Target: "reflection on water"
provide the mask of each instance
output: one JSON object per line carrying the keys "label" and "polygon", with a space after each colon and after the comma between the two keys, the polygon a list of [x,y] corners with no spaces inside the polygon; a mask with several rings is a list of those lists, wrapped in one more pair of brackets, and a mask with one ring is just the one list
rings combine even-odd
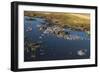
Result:
{"label": "reflection on water", "polygon": [[72,30],[71,28],[64,28],[54,24],[55,23],[53,23],[46,21],[46,19],[38,17],[30,18],[32,17],[25,16],[24,21],[24,61],[36,61],[51,60],[55,60],[72,59],[85,59],[90,57],[90,36],[87,32],[81,31]]}

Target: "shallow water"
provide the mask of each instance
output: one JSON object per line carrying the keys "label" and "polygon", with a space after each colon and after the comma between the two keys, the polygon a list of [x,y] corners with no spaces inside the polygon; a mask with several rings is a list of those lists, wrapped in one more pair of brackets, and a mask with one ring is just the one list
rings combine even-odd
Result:
{"label": "shallow water", "polygon": [[[70,59],[85,59],[90,58],[90,37],[88,36],[87,35],[85,32],[81,31],[70,31],[70,34],[73,35],[77,35],[81,37],[81,38],[85,38],[82,40],[83,39],[75,40],[66,40],[62,38],[58,38],[54,35],[50,34],[49,35],[45,34],[42,33],[44,32],[40,32],[37,27],[37,25],[43,25],[43,23],[45,23],[44,19],[40,18],[33,18],[36,20],[25,20],[29,18],[30,17],[25,16],[24,23],[24,36],[27,37],[28,40],[34,41],[38,42],[36,41],[40,41],[42,42],[41,47],[37,48],[35,52],[35,57],[32,57],[33,53],[30,51],[31,52],[24,51],[24,61],[37,61],[52,60],[60,60],[67,59],[65,60]],[[31,27],[32,29],[31,31],[27,31],[28,27]]]}

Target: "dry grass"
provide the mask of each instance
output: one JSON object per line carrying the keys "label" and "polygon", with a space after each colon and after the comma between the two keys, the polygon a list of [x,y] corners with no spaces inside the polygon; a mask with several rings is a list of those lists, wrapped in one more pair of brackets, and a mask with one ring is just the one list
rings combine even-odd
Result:
{"label": "dry grass", "polygon": [[60,13],[56,12],[35,12],[29,11],[25,11],[25,14],[23,15],[27,16],[31,16],[32,17],[37,16],[41,16],[46,18],[52,21],[57,20],[59,24],[57,24],[63,27],[67,27],[66,26],[74,28],[80,27],[84,29],[84,30],[88,30],[89,32],[90,28],[90,15],[88,14],[82,13],[84,14],[80,13],[64,13],[58,12]]}

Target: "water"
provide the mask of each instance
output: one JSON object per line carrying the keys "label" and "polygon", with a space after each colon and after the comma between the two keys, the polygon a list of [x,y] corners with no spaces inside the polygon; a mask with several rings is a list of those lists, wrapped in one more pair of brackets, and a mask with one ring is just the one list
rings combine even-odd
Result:
{"label": "water", "polygon": [[[70,34],[73,35],[77,35],[81,37],[82,38],[84,39],[74,40],[66,40],[62,38],[59,38],[54,35],[50,34],[49,35],[45,34],[42,33],[44,32],[40,32],[37,27],[37,26],[41,25],[45,25],[42,23],[45,23],[45,20],[42,18],[37,18],[39,17],[33,18],[36,20],[28,20],[26,19],[30,17],[25,16],[24,23],[24,36],[27,37],[28,40],[35,41],[35,42],[40,41],[42,42],[41,47],[37,48],[34,55],[33,55],[32,51],[27,52],[25,49],[24,54],[24,61],[43,61],[47,60],[45,61],[50,60],[62,60],[67,59],[65,60],[78,59],[85,59],[90,58],[90,37],[88,36],[87,35],[85,32],[81,31],[70,31]],[[32,29],[31,31],[27,31],[28,27],[31,27]]]}

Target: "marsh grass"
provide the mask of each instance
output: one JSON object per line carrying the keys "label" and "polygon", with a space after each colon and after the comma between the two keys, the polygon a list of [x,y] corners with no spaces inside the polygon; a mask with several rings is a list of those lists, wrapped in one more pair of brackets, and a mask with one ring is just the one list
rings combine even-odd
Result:
{"label": "marsh grass", "polygon": [[69,27],[75,29],[80,29],[86,31],[90,31],[90,14],[80,13],[68,13],[54,12],[37,12],[29,11],[25,11],[24,15],[26,16],[35,17],[41,17],[45,18],[49,21],[51,21],[56,24],[61,26],[62,27]]}

